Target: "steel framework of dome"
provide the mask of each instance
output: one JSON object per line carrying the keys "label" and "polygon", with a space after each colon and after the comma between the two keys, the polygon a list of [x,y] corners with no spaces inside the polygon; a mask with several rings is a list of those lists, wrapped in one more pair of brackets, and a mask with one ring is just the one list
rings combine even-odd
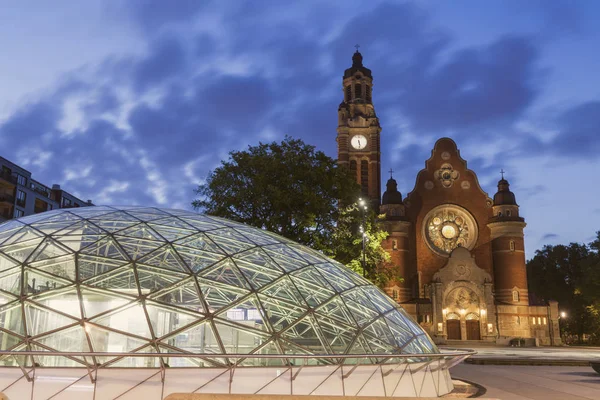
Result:
{"label": "steel framework of dome", "polygon": [[[298,365],[330,365],[356,363],[356,358],[335,359],[317,356],[332,355],[430,354],[439,352],[427,334],[400,308],[376,287],[344,266],[306,247],[265,231],[230,221],[186,211],[151,208],[103,206],[58,210],[10,221],[0,225],[0,351],[44,351],[53,355],[19,356],[0,356],[0,367],[83,367],[94,370],[110,367],[143,368],[203,367],[213,369],[250,366],[279,367]],[[126,357],[132,353],[162,354],[150,357]],[[364,358],[364,363],[380,364],[382,359]],[[286,355],[286,358],[256,358],[261,355]],[[432,377],[436,384],[436,394],[440,394],[440,378]],[[313,355],[308,362],[293,357]],[[94,353],[85,357],[71,353]],[[181,357],[188,352],[196,357]],[[383,362],[399,363],[393,358]]]}

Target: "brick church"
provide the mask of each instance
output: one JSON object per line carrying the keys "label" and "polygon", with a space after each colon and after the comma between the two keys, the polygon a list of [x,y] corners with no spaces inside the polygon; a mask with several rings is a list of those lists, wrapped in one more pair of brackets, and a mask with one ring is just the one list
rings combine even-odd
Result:
{"label": "brick church", "polygon": [[364,193],[386,218],[382,223],[389,236],[383,244],[391,256],[391,262],[400,272],[402,280],[390,282],[384,290],[414,316],[437,343],[470,340],[482,340],[505,344],[514,338],[525,338],[531,343],[560,345],[557,302],[545,306],[530,306],[529,302],[524,245],[524,229],[526,225],[508,181],[502,177],[492,198],[481,188],[476,173],[468,168],[455,142],[449,138],[441,138],[435,144],[424,168],[417,175],[414,189],[404,197],[397,189],[397,182],[391,176],[381,198],[381,125],[374,109],[372,92],[373,80],[371,70],[363,66],[363,57],[357,50],[352,57],[352,66],[345,70],[343,77],[343,100],[339,107],[337,132],[338,162],[352,170]]}

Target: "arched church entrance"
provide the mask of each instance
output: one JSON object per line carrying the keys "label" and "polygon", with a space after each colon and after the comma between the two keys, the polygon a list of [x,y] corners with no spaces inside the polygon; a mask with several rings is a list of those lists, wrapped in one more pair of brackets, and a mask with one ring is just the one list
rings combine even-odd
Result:
{"label": "arched church entrance", "polygon": [[480,329],[480,324],[479,315],[473,313],[469,313],[466,318],[466,340],[481,340]]}

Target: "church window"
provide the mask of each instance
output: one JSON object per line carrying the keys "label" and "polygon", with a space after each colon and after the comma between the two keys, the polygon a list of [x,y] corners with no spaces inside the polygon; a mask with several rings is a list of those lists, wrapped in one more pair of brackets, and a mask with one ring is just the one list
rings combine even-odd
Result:
{"label": "church window", "polygon": [[509,217],[511,216],[511,211],[509,210],[506,211],[506,216]]}
{"label": "church window", "polygon": [[354,175],[354,179],[356,179],[357,168],[357,164],[356,160],[351,160],[350,163],[350,170],[353,177]]}
{"label": "church window", "polygon": [[361,163],[361,186],[362,194],[364,195],[368,195],[368,160],[362,160]]}
{"label": "church window", "polygon": [[536,318],[534,317],[532,317],[532,324],[535,325],[536,325]]}
{"label": "church window", "polygon": [[500,217],[502,216],[502,212],[500,211],[499,210],[497,216]]}
{"label": "church window", "polygon": [[515,290],[512,292],[513,302],[519,302],[519,292],[516,290]]}
{"label": "church window", "polygon": [[393,289],[392,292],[392,298],[395,300],[399,299],[398,298],[398,291],[395,289]]}
{"label": "church window", "polygon": [[541,317],[536,318],[539,320],[537,321],[539,326],[540,324],[541,326]]}
{"label": "church window", "polygon": [[512,239],[509,243],[510,252],[511,251],[515,251],[515,243]]}
{"label": "church window", "polygon": [[350,102],[351,100],[351,85],[347,85],[345,89],[345,96],[346,102]]}
{"label": "church window", "polygon": [[367,103],[371,103],[372,100],[371,95],[371,88],[370,86],[366,86],[366,95],[365,93],[366,101]]}
{"label": "church window", "polygon": [[359,84],[355,84],[355,99],[363,98],[362,97],[362,84],[358,83]]}
{"label": "church window", "polygon": [[392,248],[393,250],[397,250],[398,248],[398,243],[396,239],[393,239],[392,242]]}
{"label": "church window", "polygon": [[543,320],[543,324],[546,325],[547,323],[546,317],[544,317]]}

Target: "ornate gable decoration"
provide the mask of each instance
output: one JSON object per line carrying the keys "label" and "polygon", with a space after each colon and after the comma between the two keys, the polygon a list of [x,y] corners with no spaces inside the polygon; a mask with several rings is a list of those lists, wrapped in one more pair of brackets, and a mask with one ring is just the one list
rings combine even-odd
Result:
{"label": "ornate gable decoration", "polygon": [[441,168],[435,171],[434,174],[435,179],[441,183],[444,188],[450,188],[457,179],[459,178],[460,174],[459,172],[453,169],[452,165],[448,163],[444,163]]}

